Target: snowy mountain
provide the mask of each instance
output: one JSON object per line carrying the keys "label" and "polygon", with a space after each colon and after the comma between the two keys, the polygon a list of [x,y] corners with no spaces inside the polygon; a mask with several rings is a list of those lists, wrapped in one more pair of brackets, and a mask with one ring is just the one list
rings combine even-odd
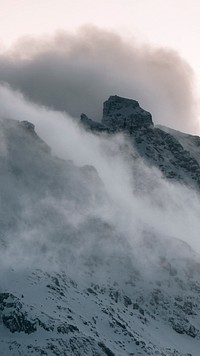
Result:
{"label": "snowy mountain", "polygon": [[[102,161],[94,167],[90,165],[78,166],[68,159],[64,160],[53,155],[50,148],[37,134],[33,124],[27,121],[18,121],[0,118],[0,203],[1,207],[0,224],[0,263],[1,267],[0,288],[0,352],[1,356],[36,355],[127,356],[135,355],[184,356],[199,356],[200,344],[200,257],[198,248],[200,163],[200,138],[163,127],[154,126],[151,115],[140,107],[137,101],[112,95],[104,104],[102,122],[95,122],[82,113],[80,123],[81,135],[94,142],[102,156]],[[77,149],[84,149],[77,141]],[[107,162],[111,169],[107,169]]]}
{"label": "snowy mountain", "polygon": [[147,164],[153,165],[160,169],[163,174],[168,178],[173,178],[191,186],[200,187],[200,137],[189,135],[161,126],[154,126],[152,119],[151,114],[142,109],[137,101],[129,99],[125,99],[117,96],[111,96],[104,104],[102,123],[95,122],[82,113],[81,117],[81,121],[85,126],[94,131],[99,132],[105,131],[111,134],[121,131],[130,137],[129,139],[137,150],[140,156],[144,158]]}

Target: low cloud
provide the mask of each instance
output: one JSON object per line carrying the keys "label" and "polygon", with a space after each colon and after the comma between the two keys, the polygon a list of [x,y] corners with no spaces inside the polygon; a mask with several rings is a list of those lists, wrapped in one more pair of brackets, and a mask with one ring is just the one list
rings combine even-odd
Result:
{"label": "low cloud", "polygon": [[187,132],[194,133],[199,133],[198,115],[196,101],[193,88],[193,73],[188,64],[174,51],[163,48],[154,48],[147,44],[141,44],[136,40],[126,41],[117,34],[110,31],[102,30],[95,27],[86,26],[82,28],[75,34],[60,32],[51,37],[35,38],[26,37],[18,40],[14,47],[0,55],[0,81],[8,83],[15,89],[19,90],[28,98],[36,103],[50,107],[55,110],[64,111],[75,117],[79,117],[80,113],[84,112],[94,119],[100,120],[102,115],[102,103],[111,95],[115,94],[139,100],[141,106],[152,113],[154,122]]}
{"label": "low cloud", "polygon": [[[180,249],[180,241],[184,241],[200,253],[199,234],[200,224],[199,217],[200,201],[197,193],[179,184],[172,184],[162,178],[161,173],[156,169],[147,167],[135,152],[135,159],[129,157],[129,152],[133,154],[134,150],[122,135],[111,137],[100,137],[84,131],[69,115],[36,105],[25,99],[22,94],[14,91],[7,86],[0,86],[0,117],[22,120],[28,120],[36,124],[36,131],[48,144],[52,148],[53,154],[68,161],[66,174],[60,169],[56,179],[66,183],[61,195],[53,190],[52,180],[56,171],[45,171],[46,155],[40,165],[40,169],[36,172],[33,160],[31,163],[31,173],[26,167],[26,146],[21,142],[16,143],[22,147],[19,156],[14,152],[16,166],[23,168],[23,174],[21,180],[16,180],[12,171],[5,172],[5,182],[1,184],[0,203],[4,205],[1,214],[2,222],[8,221],[14,217],[19,225],[19,230],[6,240],[4,236],[2,241],[9,241],[8,246],[2,249],[1,260],[7,265],[14,263],[28,265],[34,264],[41,265],[63,268],[63,261],[71,266],[72,260],[82,268],[80,256],[84,256],[87,260],[91,258],[102,260],[106,256],[118,255],[118,261],[127,256],[134,259],[135,266],[139,265],[141,271],[145,272],[144,260],[151,261],[158,258],[156,248],[166,249],[162,247],[167,239],[174,242],[172,249],[174,255],[179,254],[184,255],[188,249]],[[70,165],[69,160],[75,162],[75,167],[92,166],[97,170],[93,180],[84,179],[81,173]],[[46,172],[46,187],[50,185],[51,189],[46,191],[45,197],[38,189],[39,177]],[[156,238],[159,242],[150,252],[143,247],[144,235],[151,244]],[[8,154],[4,148],[3,165]],[[31,190],[26,191],[31,181],[34,185]],[[31,152],[33,146],[29,145],[30,157],[34,157]],[[95,199],[90,183],[93,190],[99,194]],[[22,207],[22,216],[18,207]],[[40,155],[35,163],[40,162]],[[23,185],[24,176],[26,184]]]}

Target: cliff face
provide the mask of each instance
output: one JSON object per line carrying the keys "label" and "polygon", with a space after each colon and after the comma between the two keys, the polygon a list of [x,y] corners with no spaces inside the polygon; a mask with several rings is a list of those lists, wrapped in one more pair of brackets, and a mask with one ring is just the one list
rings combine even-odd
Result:
{"label": "cliff face", "polygon": [[133,131],[151,127],[153,124],[151,114],[140,107],[138,102],[134,100],[130,99],[123,98],[116,95],[114,96],[110,96],[108,100],[104,102],[103,107],[103,117],[101,122],[96,122],[90,119],[84,114],[81,115],[81,121],[84,125],[92,130],[100,131],[104,131],[112,133],[120,131],[131,134],[133,133]]}
{"label": "cliff face", "polygon": [[134,100],[128,99],[123,98],[118,96],[111,96],[108,100],[104,102],[103,109],[103,114],[102,123],[113,131],[122,130],[126,132],[132,133],[134,130],[151,127],[153,124],[151,114],[140,107],[138,102]]}
{"label": "cliff face", "polygon": [[155,127],[150,113],[142,109],[137,101],[116,96],[112,96],[103,104],[103,117],[101,123],[88,119],[86,115],[82,115],[81,121],[86,128],[97,133],[104,132],[110,134],[122,133],[126,135],[127,139],[138,153],[145,161],[148,165],[152,165],[160,169],[165,177],[171,179],[178,181],[195,188],[200,188],[200,138],[184,134],[162,127]]}

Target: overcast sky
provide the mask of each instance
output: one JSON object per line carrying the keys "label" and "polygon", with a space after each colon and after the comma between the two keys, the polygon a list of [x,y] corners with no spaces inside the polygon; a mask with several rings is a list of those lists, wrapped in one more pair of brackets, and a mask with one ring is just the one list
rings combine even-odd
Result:
{"label": "overcast sky", "polygon": [[[0,48],[2,52],[13,45],[19,38],[26,36],[36,36],[41,45],[41,38],[49,38],[48,46],[56,31],[66,31],[66,33],[76,34],[81,25],[91,24],[96,26],[102,30],[118,34],[131,45],[135,48],[147,43],[152,50],[158,47],[162,47],[167,52],[169,48],[177,51],[181,57],[187,61],[194,72],[194,81],[188,80],[189,86],[184,95],[184,99],[189,95],[189,103],[192,85],[196,96],[199,95],[200,81],[200,52],[198,46],[198,36],[200,32],[200,0],[194,0],[100,0],[0,0],[0,13],[1,17],[0,28]],[[188,130],[187,126],[174,125],[174,127],[184,130]],[[145,101],[139,94],[138,99],[142,100],[142,104],[148,105],[148,100]],[[17,87],[16,82],[16,78],[11,77],[11,84],[12,86],[15,78],[15,87]],[[184,79],[179,88],[182,91],[185,84]],[[167,91],[172,98],[168,83],[166,83]],[[172,66],[182,62],[175,60],[174,65],[172,59]],[[23,52],[23,45],[17,47]],[[0,67],[0,71],[4,73],[4,67]],[[120,92],[128,93],[126,88]],[[154,110],[155,103],[149,109]],[[168,76],[164,73],[165,82]],[[48,100],[44,101],[44,105],[48,104]],[[170,78],[173,78],[173,68]],[[0,80],[6,80],[3,75]],[[194,132],[193,126],[189,131]],[[185,70],[182,72],[185,79]],[[31,42],[28,41],[29,50]],[[130,73],[128,70],[127,81]],[[175,76],[175,82],[179,78]],[[16,62],[15,57],[11,58]],[[161,90],[156,86],[156,90]],[[200,132],[197,128],[196,133]],[[143,85],[140,91],[144,89]]]}
{"label": "overcast sky", "polygon": [[96,25],[104,28],[113,29],[128,37],[134,36],[140,40],[147,40],[155,44],[173,47],[188,59],[194,68],[198,70],[199,64],[198,36],[200,32],[200,0],[129,0],[60,0],[0,0],[0,13],[1,17],[0,32],[1,41],[6,45],[10,44],[19,37],[27,34],[34,35],[40,35],[43,33],[51,33],[58,29],[64,29],[73,31],[81,25],[88,23]]}

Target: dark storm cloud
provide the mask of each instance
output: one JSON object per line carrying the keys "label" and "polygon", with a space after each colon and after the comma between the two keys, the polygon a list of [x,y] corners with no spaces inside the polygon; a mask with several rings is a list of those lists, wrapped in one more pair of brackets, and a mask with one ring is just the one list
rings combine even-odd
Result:
{"label": "dark storm cloud", "polygon": [[193,92],[192,71],[187,63],[171,50],[152,48],[148,45],[139,45],[136,40],[126,42],[118,35],[112,32],[98,29],[94,27],[84,27],[75,35],[62,32],[55,34],[55,36],[37,39],[26,38],[20,39],[13,49],[0,56],[0,81],[7,82],[14,88],[19,90],[29,98],[37,103],[59,110],[67,111],[71,115],[77,117],[83,112],[96,119],[101,119],[102,111],[102,102],[114,94],[137,99],[144,108],[152,113],[154,121],[171,127],[190,132],[198,131],[196,108]]}

